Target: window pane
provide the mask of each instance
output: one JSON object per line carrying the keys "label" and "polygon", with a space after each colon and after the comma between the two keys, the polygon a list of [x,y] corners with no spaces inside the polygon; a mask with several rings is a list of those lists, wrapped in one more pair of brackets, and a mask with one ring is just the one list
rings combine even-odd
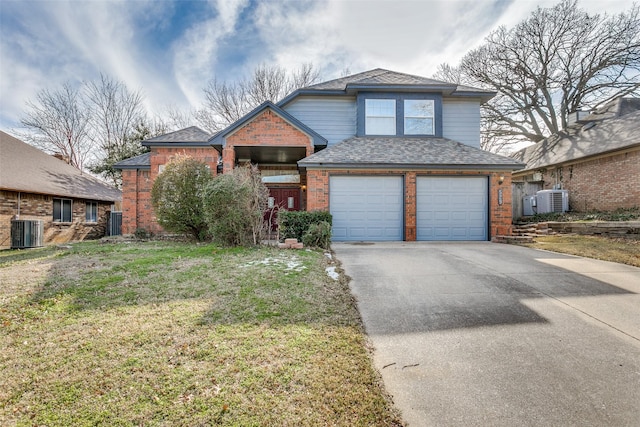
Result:
{"label": "window pane", "polygon": [[434,100],[405,100],[404,104],[405,110],[405,117],[434,117]]}
{"label": "window pane", "polygon": [[61,205],[62,200],[60,199],[53,199],[53,221],[55,222],[59,222],[62,220]]}
{"label": "window pane", "polygon": [[62,200],[62,221],[65,222],[71,222],[72,220],[71,204],[71,200]]}
{"label": "window pane", "polygon": [[404,133],[407,135],[430,135],[434,134],[433,127],[433,119],[427,118],[405,118],[404,125]]}
{"label": "window pane", "polygon": [[87,202],[86,205],[86,215],[85,220],[88,222],[97,222],[97,203],[95,202]]}
{"label": "window pane", "polygon": [[366,107],[366,116],[389,117],[395,117],[395,100],[389,99],[365,99]]}
{"label": "window pane", "polygon": [[371,135],[396,135],[395,122],[395,117],[391,118],[370,118],[372,117],[366,119],[366,134]]}

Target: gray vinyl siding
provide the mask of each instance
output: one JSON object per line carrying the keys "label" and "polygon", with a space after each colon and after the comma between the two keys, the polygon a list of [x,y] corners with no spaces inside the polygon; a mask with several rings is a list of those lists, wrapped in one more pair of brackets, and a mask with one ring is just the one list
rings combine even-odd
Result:
{"label": "gray vinyl siding", "polygon": [[480,148],[480,103],[478,99],[459,99],[443,98],[443,137],[447,138],[472,146],[476,148]]}
{"label": "gray vinyl siding", "polygon": [[356,99],[349,97],[323,97],[301,96],[285,106],[284,110],[328,140],[329,146],[355,135],[356,131]]}

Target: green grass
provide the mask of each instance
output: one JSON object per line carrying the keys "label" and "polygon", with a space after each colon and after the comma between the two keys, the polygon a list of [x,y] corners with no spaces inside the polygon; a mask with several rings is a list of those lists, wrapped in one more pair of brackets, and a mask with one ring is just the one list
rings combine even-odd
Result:
{"label": "green grass", "polygon": [[39,425],[56,426],[81,425],[287,426],[326,425],[395,426],[401,424],[382,388],[371,361],[357,311],[344,281],[335,282],[325,275],[326,257],[319,251],[279,251],[272,248],[246,249],[164,242],[114,244],[82,243],[69,248],[0,252],[0,406],[0,425]]}

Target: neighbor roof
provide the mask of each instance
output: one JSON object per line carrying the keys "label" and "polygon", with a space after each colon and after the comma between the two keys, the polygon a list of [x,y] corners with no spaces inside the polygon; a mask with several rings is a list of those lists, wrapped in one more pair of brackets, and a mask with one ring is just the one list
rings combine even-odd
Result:
{"label": "neighbor roof", "polygon": [[298,89],[277,104],[282,107],[299,95],[309,95],[324,94],[329,95],[352,94],[360,90],[410,91],[414,92],[423,91],[439,92],[451,96],[474,96],[479,97],[485,102],[494,96],[495,92],[418,76],[378,68],[360,73],[335,79]]}
{"label": "neighbor roof", "polygon": [[114,202],[122,199],[122,192],[83,172],[61,160],[38,149],[0,130],[0,189],[6,190],[50,195],[55,196]]}
{"label": "neighbor roof", "polygon": [[565,131],[555,134],[540,142],[525,148],[511,155],[515,159],[526,163],[525,168],[518,172],[533,170],[584,158],[630,148],[640,146],[640,101],[620,100],[614,105],[609,105],[581,120],[581,123],[572,126]]}
{"label": "neighbor roof", "polygon": [[318,167],[329,168],[333,167],[364,168],[404,168],[435,169],[490,169],[513,170],[521,168],[523,164],[511,158],[484,151],[446,138],[392,137],[352,137],[328,148],[318,152],[298,162],[300,167]]}

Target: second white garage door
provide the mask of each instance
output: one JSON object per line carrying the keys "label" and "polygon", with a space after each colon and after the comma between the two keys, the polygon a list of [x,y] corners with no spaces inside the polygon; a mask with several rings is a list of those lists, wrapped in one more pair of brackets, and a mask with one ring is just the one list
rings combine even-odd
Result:
{"label": "second white garage door", "polygon": [[488,240],[488,182],[486,177],[418,177],[416,183],[416,214],[417,240],[429,241],[458,240]]}
{"label": "second white garage door", "polygon": [[398,241],[403,240],[404,216],[403,178],[399,176],[332,176],[330,180],[330,211],[333,217],[332,241]]}

